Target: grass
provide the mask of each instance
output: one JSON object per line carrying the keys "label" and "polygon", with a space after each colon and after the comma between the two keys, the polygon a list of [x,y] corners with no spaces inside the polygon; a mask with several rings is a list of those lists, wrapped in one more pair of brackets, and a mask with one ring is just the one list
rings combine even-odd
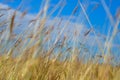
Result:
{"label": "grass", "polygon": [[[63,6],[58,13],[58,15],[53,19],[57,20],[56,19],[60,14],[62,10],[65,5],[60,1],[47,17],[47,14],[48,2],[46,2],[44,7],[40,11],[35,19],[31,20],[24,31],[18,34],[15,34],[14,30],[21,26],[20,25],[20,24],[16,25],[17,10],[15,10],[11,17],[0,23],[1,28],[2,27],[6,27],[5,29],[1,30],[0,35],[0,52],[3,52],[0,56],[0,80],[120,80],[120,65],[115,65],[111,63],[113,62],[114,64],[114,56],[111,56],[112,42],[116,36],[119,24],[119,19],[117,19],[116,24],[114,21],[104,1],[102,0],[101,2],[111,22],[111,25],[114,26],[113,31],[111,36],[107,38],[104,48],[99,45],[98,46],[100,55],[96,53],[93,58],[93,56],[89,54],[86,54],[90,51],[88,50],[90,49],[86,48],[84,42],[92,31],[95,37],[95,41],[99,44],[100,44],[97,34],[92,25],[86,12],[86,10],[80,1],[77,2],[80,3],[76,6],[68,20],[64,25],[61,18],[60,22],[54,21],[47,27],[46,26],[47,20],[62,3],[62,7]],[[80,33],[79,33],[78,29],[80,29],[81,28],[73,29],[73,33],[72,35],[68,35],[65,31],[69,24],[72,17],[77,11],[80,6],[91,28],[84,33],[83,34],[84,37],[83,42],[80,48],[75,45],[80,43],[78,37]],[[63,25],[62,29],[59,30],[61,31],[56,30],[54,26],[57,22],[58,23],[57,27],[58,26]],[[57,35],[54,41],[52,42],[51,36],[52,34],[56,34]],[[23,19],[26,15],[26,13],[22,12],[24,13],[20,13]],[[69,41],[70,41],[73,40],[73,44],[69,47]],[[1,18],[7,14],[1,14],[0,17]],[[9,8],[8,9],[4,9],[8,11],[11,9]],[[47,47],[47,49],[45,45],[49,46]],[[84,57],[87,55],[89,57]],[[6,21],[9,20],[8,22]]]}
{"label": "grass", "polygon": [[39,57],[34,59],[30,58],[22,57],[22,59],[9,57],[5,56],[2,56],[0,59],[0,80],[119,80],[120,78],[119,73],[120,75],[120,67],[114,67],[108,64],[100,64],[89,62],[85,64],[77,60],[77,59],[72,61],[68,61],[68,60],[60,62],[59,60],[55,60],[55,59],[48,60],[48,58],[43,58]]}

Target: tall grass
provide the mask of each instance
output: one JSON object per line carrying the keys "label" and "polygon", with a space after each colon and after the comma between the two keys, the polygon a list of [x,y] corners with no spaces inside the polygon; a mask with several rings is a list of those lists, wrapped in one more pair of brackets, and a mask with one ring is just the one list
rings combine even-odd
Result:
{"label": "tall grass", "polygon": [[[112,35],[108,34],[108,37],[105,37],[106,39],[104,46],[102,47],[100,42],[98,38],[100,37],[95,30],[92,24],[86,11],[87,5],[88,7],[88,2],[86,1],[86,5],[84,5],[78,0],[78,3],[74,9],[72,13],[66,22],[63,25],[63,19],[59,20],[61,21],[56,21],[58,17],[63,9],[65,5],[65,4],[62,3],[62,0],[54,7],[49,15],[48,16],[49,0],[46,0],[48,1],[42,3],[42,6],[39,13],[38,14],[34,19],[30,20],[24,31],[20,32],[19,34],[15,34],[16,29],[17,29],[22,25],[25,23],[16,24],[16,19],[18,12],[17,10],[14,11],[12,15],[3,21],[1,20],[0,24],[1,28],[0,37],[0,53],[1,51],[0,60],[0,80],[119,80],[120,78],[119,73],[120,75],[120,65],[116,65],[112,64],[114,57],[111,52],[114,38],[117,35],[120,18],[118,18],[115,22],[104,0],[101,0],[102,5],[106,12],[111,24],[110,24],[113,28],[113,30]],[[75,15],[79,9],[80,7],[81,9],[81,13],[77,16],[83,15],[88,22],[88,23],[91,28],[87,30],[83,33],[81,29],[81,27],[77,26],[77,24],[71,28],[71,26],[67,31],[67,29],[71,23],[70,20],[72,19],[73,15]],[[98,50],[100,54],[95,53],[93,58],[92,54],[89,54],[89,48],[84,44],[87,44],[86,39],[89,37],[90,33],[93,33],[95,38],[95,42],[97,42],[97,44]],[[49,25],[47,23],[52,14],[56,11],[59,6],[62,6],[57,15],[53,19]],[[20,14],[23,19],[26,15],[26,12],[24,12]],[[3,17],[7,14],[0,14],[0,18],[3,19]],[[82,33],[82,44],[79,39],[81,35]],[[3,10],[8,11],[11,9],[9,8],[7,9],[0,9]],[[84,20],[80,23],[83,24]],[[77,21],[79,17],[75,19]],[[54,26],[57,24],[57,27]],[[78,46],[80,43],[80,47]],[[92,48],[92,44],[90,48]]]}

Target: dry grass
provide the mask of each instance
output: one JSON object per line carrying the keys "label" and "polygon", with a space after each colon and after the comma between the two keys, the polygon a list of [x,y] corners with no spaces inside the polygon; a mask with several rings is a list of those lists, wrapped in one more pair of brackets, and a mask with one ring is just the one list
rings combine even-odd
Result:
{"label": "dry grass", "polygon": [[22,57],[21,59],[17,58],[8,57],[6,56],[2,56],[0,59],[0,80],[119,80],[120,78],[119,73],[120,75],[120,67],[114,67],[110,65],[106,64],[100,64],[89,62],[86,64],[85,64],[80,61],[75,60],[73,61],[68,61],[68,60],[60,62],[61,61],[53,59],[49,60],[50,59],[43,57],[45,58],[40,57],[33,59],[29,57]]}
{"label": "dry grass", "polygon": [[[43,9],[38,13],[37,18],[30,21],[28,25],[27,29],[19,34],[15,34],[14,31],[17,27],[19,27],[15,22],[17,15],[17,11],[14,11],[13,16],[12,14],[11,18],[5,20],[10,20],[10,22],[1,22],[0,26],[3,27],[8,27],[4,29],[6,30],[1,30],[0,33],[0,49],[2,54],[0,56],[0,80],[120,80],[120,75],[119,77],[120,71],[120,65],[117,65],[111,64],[113,60],[114,57],[112,57],[110,51],[112,47],[112,42],[114,38],[117,33],[118,26],[120,21],[118,19],[116,24],[113,21],[112,16],[110,16],[111,25],[115,27],[110,38],[110,40],[106,40],[106,44],[108,42],[107,46],[104,46],[104,48],[99,45],[98,44],[100,54],[102,55],[96,54],[95,58],[91,57],[91,55],[87,54],[87,59],[85,56],[88,50],[88,49],[84,48],[84,43],[81,48],[76,47],[77,42],[80,42],[77,38],[78,34],[79,36],[79,31],[76,29],[74,30],[72,35],[69,36],[66,32],[65,34],[66,27],[68,27],[69,22],[73,15],[78,11],[79,7],[78,5],[76,6],[68,20],[64,25],[59,31],[55,30],[54,24],[58,23],[58,29],[62,24],[62,20],[61,18],[60,22],[53,21],[55,22],[51,23],[49,27],[46,27],[47,18],[48,20],[51,14],[52,15],[58,6],[60,6],[61,2],[58,3],[51,13],[47,17],[46,13],[47,14],[48,3],[47,1]],[[81,2],[79,0],[79,4],[81,8],[82,6],[82,10],[91,28],[82,35],[86,38],[85,39],[83,39],[83,43],[92,31],[95,36],[96,40],[100,45],[97,34],[94,30],[94,29],[84,8]],[[54,41],[53,43],[50,37],[54,31],[55,33],[53,34],[57,34],[57,36]],[[102,1],[104,7],[109,18],[110,13],[106,7],[107,7],[104,1]],[[69,47],[67,43],[68,40],[73,40],[73,44]],[[55,18],[56,19],[62,11],[63,7],[62,7]],[[26,16],[26,12],[22,14],[21,13],[22,18]],[[7,14],[2,15],[1,13],[0,18],[1,18]],[[46,44],[47,44],[48,48],[44,48]],[[49,46],[51,42],[52,46]],[[4,10],[9,10],[7,9],[1,9]],[[63,38],[60,36],[64,35]],[[82,54],[82,50],[83,52],[85,54]],[[8,37],[7,39],[7,35],[9,35]],[[10,44],[11,42],[12,40],[12,44]],[[57,52],[56,54],[56,50],[57,48]],[[7,24],[7,26],[4,25]]]}

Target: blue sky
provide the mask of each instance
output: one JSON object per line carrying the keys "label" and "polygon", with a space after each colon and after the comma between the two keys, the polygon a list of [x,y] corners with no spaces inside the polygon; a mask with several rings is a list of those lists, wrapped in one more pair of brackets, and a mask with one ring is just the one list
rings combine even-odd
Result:
{"label": "blue sky", "polygon": [[[87,11],[87,14],[93,26],[96,30],[102,34],[107,34],[110,27],[110,25],[109,20],[105,11],[102,5],[100,0],[79,0],[84,4],[82,5],[87,4],[89,4]],[[22,12],[28,10],[28,14],[33,14],[33,15],[38,13],[40,9],[40,7],[42,3],[42,1],[46,1],[44,0],[0,0],[0,3],[7,5],[14,9],[17,9],[19,6],[20,5],[22,6],[20,10]],[[66,19],[70,16],[73,10],[76,6],[76,5],[80,6],[78,7],[78,11],[74,16],[77,20],[77,16],[79,15],[79,12],[81,9],[80,5],[78,4],[78,0],[62,0],[63,3],[67,3],[66,4],[63,9],[61,13],[58,17],[64,17],[62,16],[66,17]],[[120,0],[105,0],[106,3],[109,8],[110,11],[115,21],[115,17],[117,9],[120,8]],[[48,14],[49,14],[51,10],[55,7],[55,5],[59,3],[60,0],[50,0],[49,8],[48,10]],[[57,10],[53,13],[51,17],[55,17],[62,6],[63,5],[59,6]],[[120,34],[115,38],[115,42],[114,43],[119,45],[120,43],[120,37],[119,39]],[[90,44],[92,42],[92,38],[91,40]],[[84,15],[83,17],[85,17]],[[21,2],[22,1],[24,2]]]}
{"label": "blue sky", "polygon": [[[101,4],[100,0],[80,0],[85,2],[84,3],[90,2],[88,3],[90,4],[87,13],[88,11],[89,17],[93,25],[97,25],[99,29],[100,27],[100,26],[104,25],[104,23],[106,19],[106,14]],[[18,8],[18,7],[21,3],[22,7],[21,11],[28,10],[29,13],[33,14],[37,14],[39,11],[42,0],[0,0],[0,3],[6,4],[15,9]],[[70,16],[73,10],[78,3],[78,0],[64,0],[63,1],[64,4],[65,2],[66,1],[66,3],[65,7],[64,7],[62,12],[60,16]],[[110,9],[111,12],[113,16],[115,16],[116,10],[119,6],[120,8],[120,1],[118,0],[105,0]],[[49,10],[50,10],[61,0],[50,0]],[[51,16],[56,16],[57,12],[59,9],[58,10]],[[98,4],[97,9],[95,9],[97,4]],[[22,1],[24,2],[21,2]]]}
{"label": "blue sky", "polygon": [[[108,31],[110,27],[109,28],[110,24],[109,26],[109,20],[105,11],[101,3],[101,0],[79,0],[84,4],[82,5],[87,4],[89,4],[87,11],[87,13],[92,24],[95,29],[99,32],[103,34],[107,34]],[[24,11],[27,10],[29,14],[37,14],[39,12],[41,4],[43,3],[41,2],[46,0],[0,0],[0,3],[5,4],[9,6],[14,9],[17,9],[20,5],[22,6],[20,10],[20,11]],[[81,8],[79,4],[78,4],[78,0],[61,0],[65,5],[60,15],[58,16],[61,17],[63,16],[68,18],[71,14],[74,8],[78,5],[78,10],[78,11],[82,9]],[[109,8],[111,13],[113,17],[114,18],[115,18],[116,12],[119,7],[120,9],[120,0],[105,0],[106,3]],[[49,0],[49,4],[48,15],[50,12],[55,6],[56,5],[58,4],[60,0]],[[52,17],[55,17],[62,6],[63,5],[59,6],[57,10],[52,14]],[[79,14],[79,12],[74,15],[77,19],[77,17]]]}
{"label": "blue sky", "polygon": [[[106,34],[107,31],[109,27],[109,23],[108,22],[109,20],[103,7],[101,3],[101,0],[80,0],[83,4],[83,5],[88,3],[89,5],[87,11],[87,13],[91,22],[95,29],[104,34]],[[29,14],[37,14],[39,12],[42,1],[46,1],[44,0],[0,0],[0,3],[5,4],[9,6],[14,9],[17,9],[20,5],[22,6],[20,10],[21,11],[25,11],[27,10]],[[73,10],[77,5],[79,6],[78,9],[79,10],[81,10],[80,5],[78,4],[78,0],[61,0],[64,4],[65,2],[65,5],[60,15],[59,16],[59,17],[63,16],[68,17],[70,16]],[[120,0],[105,0],[106,3],[109,8],[111,13],[113,17],[114,18],[115,18],[116,12],[119,7],[120,9]],[[58,4],[60,0],[49,0],[50,4],[49,3],[48,15],[50,12],[55,6],[56,5]],[[55,17],[62,6],[63,5],[59,6],[57,10],[52,14],[52,17]],[[76,17],[80,14],[78,13],[74,15]]]}
{"label": "blue sky", "polygon": [[[101,3],[101,0],[80,0],[83,4],[83,5],[88,3],[89,5],[87,9],[87,13],[92,24],[96,30],[103,34],[107,34],[110,25],[109,24],[109,20],[105,11]],[[20,10],[21,11],[25,11],[27,10],[29,14],[37,14],[39,12],[41,4],[43,3],[41,2],[46,0],[0,0],[0,3],[5,4],[11,7],[11,8],[16,9],[21,5],[22,6]],[[61,0],[64,4],[65,2],[65,5],[61,13],[58,17],[63,17],[61,16],[68,17],[71,15],[71,14],[74,8],[78,5],[78,10],[78,11],[82,9],[81,8],[79,4],[78,4],[78,0]],[[116,12],[119,7],[120,9],[120,0],[105,0],[106,3],[109,8],[112,15],[115,20],[115,18]],[[49,4],[48,15],[50,12],[55,6],[56,5],[58,4],[60,0],[49,0]],[[63,5],[59,6],[57,10],[52,14],[52,17],[55,17],[62,6]],[[79,14],[79,12],[74,15],[76,18]]]}

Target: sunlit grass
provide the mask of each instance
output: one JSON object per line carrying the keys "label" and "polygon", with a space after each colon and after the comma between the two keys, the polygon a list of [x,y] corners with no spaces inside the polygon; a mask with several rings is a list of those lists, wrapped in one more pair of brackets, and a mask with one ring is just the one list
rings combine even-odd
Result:
{"label": "sunlit grass", "polygon": [[[0,49],[2,53],[0,56],[0,80],[120,80],[120,64],[116,65],[112,64],[113,60],[115,57],[111,55],[112,42],[114,38],[117,33],[118,26],[120,21],[118,20],[114,23],[111,15],[105,3],[102,1],[104,7],[106,12],[110,18],[111,24],[111,25],[116,27],[113,30],[111,37],[110,35],[110,40],[108,39],[106,40],[107,46],[102,47],[99,45],[97,46],[101,55],[97,54],[97,53],[93,56],[89,54],[86,54],[89,52],[87,48],[85,48],[85,43],[81,45],[83,47],[76,47],[76,45],[79,41],[77,37],[80,33],[79,32],[81,28],[74,29],[72,35],[68,35],[65,31],[68,26],[73,15],[77,12],[78,6],[78,4],[75,8],[69,18],[65,23],[65,24],[62,24],[62,20],[62,18],[60,22],[54,21],[49,25],[51,26],[46,27],[47,20],[56,9],[58,5],[62,4],[64,6],[60,1],[49,15],[47,15],[48,2],[46,2],[44,7],[40,11],[35,19],[31,20],[27,26],[27,29],[19,34],[15,34],[14,30],[15,28],[20,26],[21,25],[16,25],[15,20],[15,19],[17,15],[17,10],[12,14],[11,18],[5,19],[6,21],[9,20],[7,23],[1,22],[0,26],[3,27],[8,27],[4,29],[3,29],[0,34]],[[92,27],[84,33],[83,34],[83,43],[85,40],[92,31],[98,44],[100,44],[97,34],[94,29],[93,26],[90,21],[85,9],[80,1],[78,1],[79,4],[82,9],[83,13],[87,19],[88,23]],[[58,28],[61,24],[64,26],[59,30],[55,30],[54,24],[58,22]],[[55,40],[52,42],[51,36],[52,34],[56,34]],[[58,14],[54,19],[58,18],[57,17],[61,12],[63,8],[63,6],[58,13]],[[73,40],[72,44],[67,44],[67,42]],[[21,13],[22,17],[24,17],[26,13]],[[2,18],[4,15],[1,14],[0,18]],[[70,47],[67,45],[71,45]],[[7,10],[10,8],[6,9]]]}
{"label": "sunlit grass", "polygon": [[6,56],[2,56],[0,59],[0,79],[3,80],[3,79],[6,80],[32,80],[30,79],[35,80],[119,80],[120,78],[119,73],[120,75],[120,67],[114,67],[110,65],[106,64],[101,64],[89,62],[85,64],[80,61],[77,60],[69,61],[68,60],[60,62],[60,61],[54,59],[48,60],[48,58],[43,58],[39,57],[34,59],[31,58],[25,59],[27,57],[22,57],[21,59],[17,58],[8,57]]}

